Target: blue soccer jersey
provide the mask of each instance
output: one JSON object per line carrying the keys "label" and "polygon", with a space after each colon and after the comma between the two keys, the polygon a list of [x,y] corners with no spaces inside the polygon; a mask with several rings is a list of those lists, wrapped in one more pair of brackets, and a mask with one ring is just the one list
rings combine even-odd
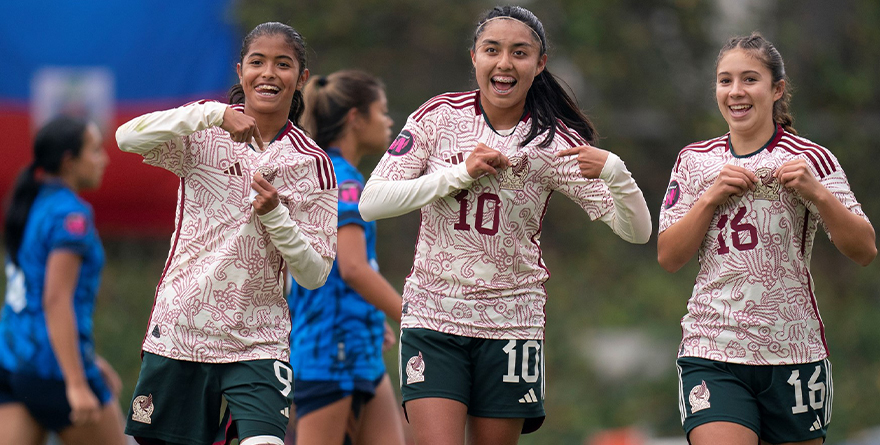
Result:
{"label": "blue soccer jersey", "polygon": [[47,261],[51,252],[60,249],[76,252],[82,259],[80,274],[74,291],[73,302],[81,355],[87,378],[101,376],[95,362],[92,316],[105,258],[103,248],[94,225],[92,208],[71,190],[59,182],[50,182],[43,185],[31,208],[18,256],[18,267],[7,258],[5,267],[7,280],[5,301],[0,318],[0,364],[12,371],[33,375],[47,379],[64,379],[49,340],[43,304],[43,295]]}
{"label": "blue soccer jersey", "polygon": [[[365,300],[343,281],[338,270],[338,261],[334,261],[332,269],[325,285],[315,290],[307,290],[294,284],[288,299],[292,319],[291,342],[291,364],[297,379],[348,382],[356,380],[375,380],[385,372],[382,354],[385,318],[383,313]],[[365,234],[368,260],[374,269],[378,269],[375,250],[376,234],[376,222],[364,222],[358,210],[358,203],[364,183],[363,177],[358,170],[344,159],[338,149],[327,149],[336,173],[339,193],[338,206],[338,227],[355,224],[363,228]]]}

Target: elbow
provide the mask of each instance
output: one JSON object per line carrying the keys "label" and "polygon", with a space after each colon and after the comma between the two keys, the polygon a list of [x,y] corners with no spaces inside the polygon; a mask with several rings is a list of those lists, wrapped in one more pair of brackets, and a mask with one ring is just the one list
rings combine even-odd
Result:
{"label": "elbow", "polygon": [[877,254],[877,249],[876,245],[872,243],[868,249],[856,257],[852,258],[855,262],[863,267],[865,267],[872,263],[875,258]]}
{"label": "elbow", "polygon": [[131,152],[133,144],[133,132],[128,131],[125,125],[119,127],[116,131],[115,136],[117,144],[121,151],[126,152]]}
{"label": "elbow", "polygon": [[650,239],[653,230],[652,225],[649,220],[647,223],[634,232],[632,243],[637,244],[646,244]]}
{"label": "elbow", "polygon": [[373,221],[377,219],[377,215],[373,213],[373,207],[369,204],[364,202],[362,197],[362,201],[358,204],[358,209],[363,220],[369,222]]}
{"label": "elbow", "polygon": [[327,274],[318,280],[308,280],[300,279],[296,280],[297,284],[302,287],[308,290],[313,290],[317,289],[321,287],[325,284],[327,279]]}
{"label": "elbow", "polygon": [[657,260],[661,267],[668,272],[674,273],[681,269],[687,261],[681,261],[681,259],[677,258],[670,252],[666,249],[661,248],[662,244],[658,241],[658,251]]}

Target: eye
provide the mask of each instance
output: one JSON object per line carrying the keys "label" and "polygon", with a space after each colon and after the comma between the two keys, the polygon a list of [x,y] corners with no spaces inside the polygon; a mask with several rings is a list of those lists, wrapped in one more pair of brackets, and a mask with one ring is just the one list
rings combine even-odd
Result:
{"label": "eye", "polygon": [[725,78],[722,78],[718,79],[717,83],[722,85],[726,85],[730,83],[730,79]]}
{"label": "eye", "polygon": [[258,66],[262,65],[262,61],[258,59],[254,59],[250,61],[249,64],[253,66]]}

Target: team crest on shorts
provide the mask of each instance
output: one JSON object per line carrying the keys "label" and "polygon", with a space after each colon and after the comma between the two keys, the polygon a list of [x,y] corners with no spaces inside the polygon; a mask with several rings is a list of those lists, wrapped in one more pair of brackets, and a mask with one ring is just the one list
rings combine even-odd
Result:
{"label": "team crest on shorts", "polygon": [[696,386],[690,391],[689,400],[691,407],[691,412],[692,414],[704,409],[710,408],[710,403],[709,401],[710,393],[704,379],[701,384]]}
{"label": "team crest on shorts", "polygon": [[154,411],[154,407],[151,393],[147,396],[140,395],[135,398],[132,403],[132,420],[147,424],[151,424],[151,415]]}
{"label": "team crest on shorts", "polygon": [[511,166],[499,172],[500,186],[501,189],[510,190],[523,190],[525,180],[529,167],[529,161],[527,156],[523,152],[510,157],[509,159]]}
{"label": "team crest on shorts", "polygon": [[425,367],[425,363],[421,352],[416,356],[414,356],[409,359],[406,366],[407,384],[411,384],[425,381],[424,375]]}
{"label": "team crest on shorts", "polygon": [[755,173],[759,180],[755,188],[754,192],[755,199],[759,199],[777,201],[780,199],[780,191],[781,185],[774,175],[774,171],[767,167],[763,167],[756,170]]}

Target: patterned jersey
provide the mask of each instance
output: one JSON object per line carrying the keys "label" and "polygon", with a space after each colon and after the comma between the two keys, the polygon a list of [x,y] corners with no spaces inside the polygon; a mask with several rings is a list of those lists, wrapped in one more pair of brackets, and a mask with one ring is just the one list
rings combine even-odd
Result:
{"label": "patterned jersey", "polygon": [[78,280],[74,289],[73,304],[81,356],[87,378],[98,377],[100,373],[95,363],[93,331],[93,312],[105,258],[103,247],[96,231],[91,207],[71,190],[59,182],[48,182],[42,186],[31,208],[18,255],[18,267],[7,258],[6,267],[7,286],[4,305],[0,319],[0,363],[8,369],[49,379],[64,379],[49,340],[43,303],[43,294],[48,256],[54,251],[67,250],[79,255],[82,261]]}
{"label": "patterned jersey", "polygon": [[686,146],[678,156],[660,215],[660,233],[679,220],[692,208],[694,203],[713,183],[725,164],[737,165],[753,172],[760,179],[754,191],[747,191],[741,198],[733,196],[716,210],[698,253],[700,268],[688,306],[688,313],[681,321],[683,336],[679,356],[691,356],[734,363],[765,365],[812,363],[827,357],[828,353],[809,266],[815,234],[822,220],[814,204],[803,199],[795,192],[781,186],[774,176],[776,169],[786,162],[804,158],[817,179],[852,212],[868,220],[851,191],[845,175],[836,158],[826,149],[804,138],[787,133],[780,127],[765,147],[751,155],[737,156],[730,148],[728,135]]}
{"label": "patterned jersey", "polygon": [[[294,285],[288,298],[292,319],[290,363],[298,380],[325,380],[352,381],[356,379],[374,381],[386,372],[382,352],[385,316],[381,311],[366,301],[343,281],[339,273],[338,262],[334,261],[333,267],[325,285],[315,290],[310,290]],[[330,148],[328,152],[333,163],[339,189],[338,212],[338,227],[352,224],[361,227],[364,231],[367,252],[367,260],[378,271],[375,248],[376,240],[376,222],[364,222],[358,210],[358,202],[364,183],[363,177],[357,169],[342,157],[338,149]]]}
{"label": "patterned jersey", "polygon": [[481,111],[478,91],[438,95],[411,114],[404,128],[374,170],[373,176],[393,181],[413,179],[461,164],[479,142],[503,152],[513,164],[496,176],[485,176],[474,181],[470,188],[458,190],[421,208],[421,221],[413,268],[406,280],[403,296],[404,306],[401,326],[405,328],[425,328],[467,337],[515,339],[543,339],[545,294],[543,284],[550,276],[541,257],[540,239],[542,222],[551,194],[557,190],[581,206],[593,220],[614,211],[614,204],[605,181],[581,178],[575,157],[556,158],[555,152],[584,144],[579,138],[557,133],[550,147],[538,147],[545,135],[540,135],[524,147],[519,147],[531,125],[531,118],[526,115],[509,136],[501,136],[490,127]]}
{"label": "patterned jersey", "polygon": [[[166,169],[180,177],[177,215],[167,263],[157,288],[155,301],[143,345],[143,351],[174,359],[210,363],[224,363],[258,359],[289,360],[290,317],[284,294],[285,262],[253,210],[251,181],[257,171],[277,188],[281,202],[315,249],[324,257],[334,258],[336,246],[336,183],[330,159],[299,129],[289,123],[261,153],[246,144],[234,142],[226,131],[217,126],[201,125],[207,128],[187,134],[169,134],[143,154],[145,163]],[[155,127],[171,120],[181,127],[201,103],[151,114]],[[137,132],[144,123],[134,120],[119,129]],[[224,105],[218,110],[222,120]],[[243,106],[232,106],[242,112]]]}

